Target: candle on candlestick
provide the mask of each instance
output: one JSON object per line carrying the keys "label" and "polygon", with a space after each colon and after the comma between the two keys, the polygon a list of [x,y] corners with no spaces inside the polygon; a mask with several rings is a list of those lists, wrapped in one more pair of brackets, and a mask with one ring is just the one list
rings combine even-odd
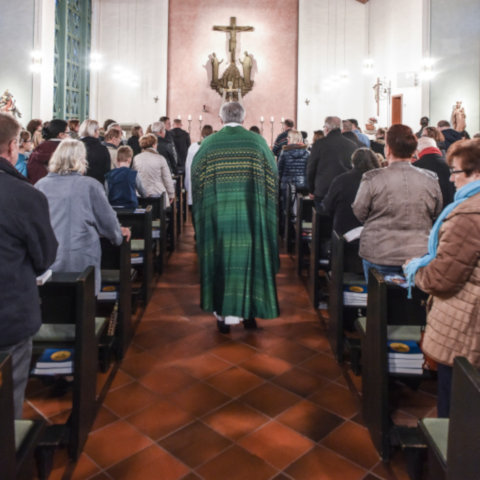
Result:
{"label": "candle on candlestick", "polygon": [[192,119],[192,117],[190,113],[188,116],[188,121],[191,121]]}
{"label": "candle on candlestick", "polygon": [[202,115],[199,115],[199,121],[202,121]]}
{"label": "candle on candlestick", "polygon": [[275,117],[271,116],[270,121],[272,124],[274,122],[274,118]]}
{"label": "candle on candlestick", "polygon": [[260,122],[264,123],[262,122],[264,122],[264,118],[262,115],[260,118]]}
{"label": "candle on candlestick", "polygon": [[281,123],[284,123],[284,117],[281,117]]}
{"label": "candle on candlestick", "polygon": [[177,115],[177,119],[181,120],[181,115]]}

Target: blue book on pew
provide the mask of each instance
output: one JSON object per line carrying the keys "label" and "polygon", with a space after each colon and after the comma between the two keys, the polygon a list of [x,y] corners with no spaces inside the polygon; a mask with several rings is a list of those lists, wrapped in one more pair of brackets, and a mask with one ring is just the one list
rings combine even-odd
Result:
{"label": "blue book on pew", "polygon": [[69,375],[73,373],[73,357],[74,353],[73,349],[65,348],[50,348],[44,350],[44,351],[37,361],[32,373],[36,375]]}
{"label": "blue book on pew", "polygon": [[116,300],[118,296],[118,284],[103,284],[101,288],[101,290],[97,296],[98,301],[99,300]]}
{"label": "blue book on pew", "polygon": [[420,348],[418,343],[413,340],[391,340],[387,342],[388,348],[388,353],[390,358],[403,358],[407,357],[411,359],[414,358],[423,358],[423,353]]}
{"label": "blue book on pew", "polygon": [[349,306],[367,306],[367,285],[359,283],[354,284],[345,284],[343,287],[343,301],[344,305]]}
{"label": "blue book on pew", "polygon": [[388,346],[388,350],[389,372],[392,373],[404,374],[421,375],[423,371],[424,356],[417,342],[412,340],[392,340],[387,342]]}

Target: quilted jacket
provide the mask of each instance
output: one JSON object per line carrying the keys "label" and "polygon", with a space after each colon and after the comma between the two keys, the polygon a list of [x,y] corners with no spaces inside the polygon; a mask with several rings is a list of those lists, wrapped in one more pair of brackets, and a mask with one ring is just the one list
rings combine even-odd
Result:
{"label": "quilted jacket", "polygon": [[428,265],[417,272],[415,282],[421,289],[433,296],[433,303],[427,319],[427,326],[424,337],[423,348],[428,355],[440,363],[452,366],[455,356],[465,356],[475,367],[480,367],[480,193],[464,201],[451,212],[444,221],[439,233],[439,242],[436,258]]}

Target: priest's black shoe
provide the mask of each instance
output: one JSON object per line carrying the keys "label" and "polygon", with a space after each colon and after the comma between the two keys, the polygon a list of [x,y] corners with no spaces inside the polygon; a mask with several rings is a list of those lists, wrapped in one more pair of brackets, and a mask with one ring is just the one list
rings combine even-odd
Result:
{"label": "priest's black shoe", "polygon": [[258,328],[257,325],[255,318],[251,317],[253,318],[245,319],[244,318],[243,324],[244,328],[248,330],[251,329],[256,329]]}
{"label": "priest's black shoe", "polygon": [[217,320],[217,328],[220,333],[225,334],[231,333],[230,332],[230,325],[225,324],[225,322],[223,321]]}

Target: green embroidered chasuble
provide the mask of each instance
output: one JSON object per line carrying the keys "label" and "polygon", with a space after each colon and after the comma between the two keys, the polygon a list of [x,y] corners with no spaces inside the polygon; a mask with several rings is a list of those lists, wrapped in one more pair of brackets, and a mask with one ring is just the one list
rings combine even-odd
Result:
{"label": "green embroidered chasuble", "polygon": [[201,278],[201,306],[203,310],[220,314],[243,317],[276,318],[279,314],[275,278],[279,265],[277,237],[277,204],[278,174],[274,158],[263,137],[240,126],[234,127],[228,126],[204,139],[193,161],[191,173],[193,198],[193,214]]}

